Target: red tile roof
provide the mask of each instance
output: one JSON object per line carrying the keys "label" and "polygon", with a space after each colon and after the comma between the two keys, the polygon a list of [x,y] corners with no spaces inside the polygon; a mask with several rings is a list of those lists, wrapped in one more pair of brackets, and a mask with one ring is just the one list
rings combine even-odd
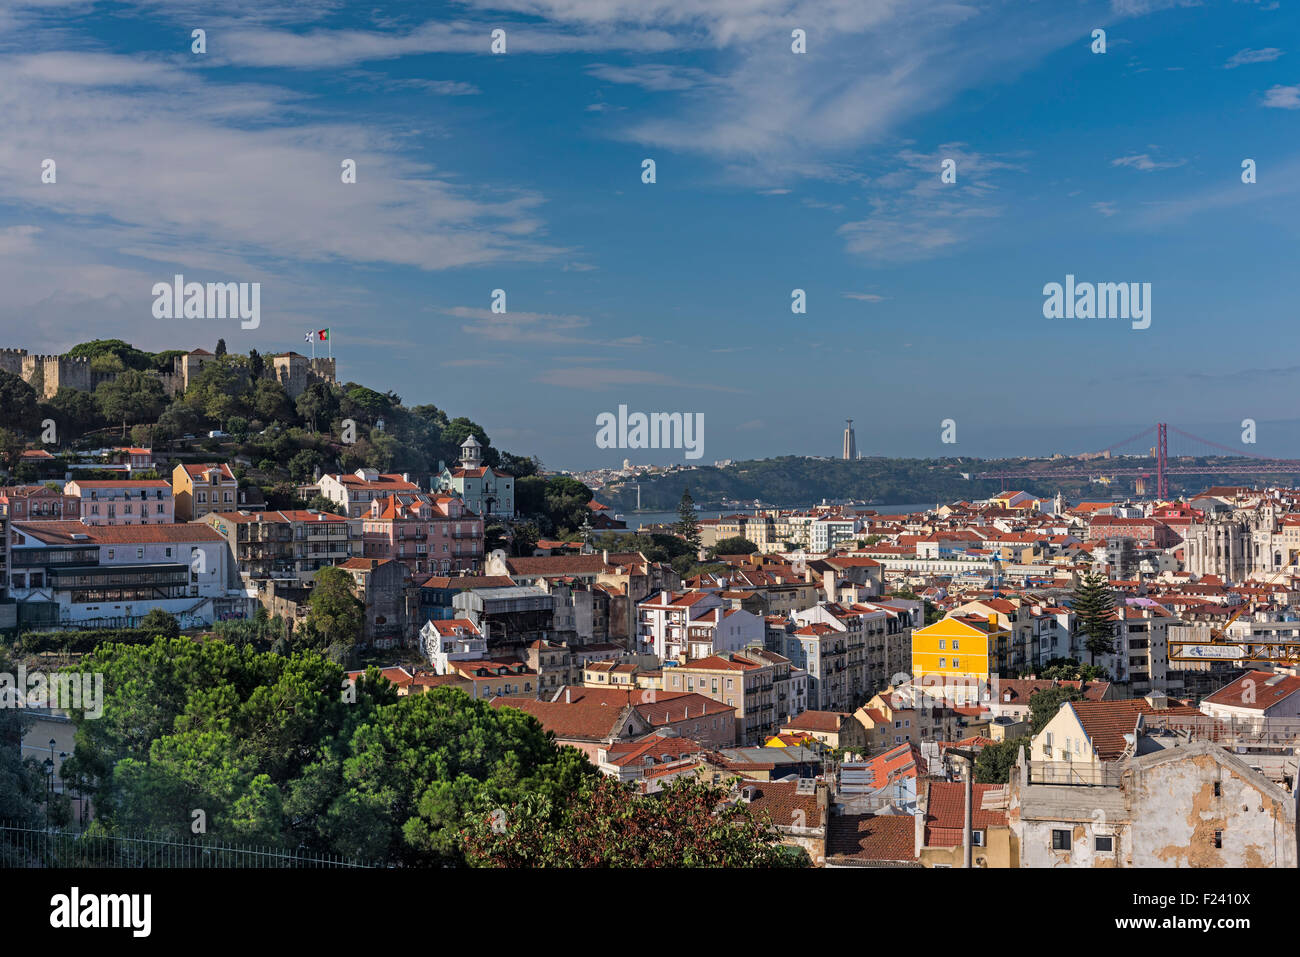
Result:
{"label": "red tile roof", "polygon": [[1279,704],[1285,699],[1300,690],[1300,678],[1263,671],[1252,671],[1206,697],[1202,702],[1263,712]]}
{"label": "red tile roof", "polygon": [[829,818],[826,845],[826,857],[862,863],[912,864],[917,862],[915,843],[915,824],[912,815],[840,815]]}
{"label": "red tile roof", "polygon": [[[949,847],[962,845],[965,822],[965,783],[930,782],[925,823],[925,847]],[[978,830],[1008,826],[1008,815],[1005,808],[988,808],[985,804],[995,804],[1005,798],[1005,786],[974,783],[972,787],[972,828]]]}

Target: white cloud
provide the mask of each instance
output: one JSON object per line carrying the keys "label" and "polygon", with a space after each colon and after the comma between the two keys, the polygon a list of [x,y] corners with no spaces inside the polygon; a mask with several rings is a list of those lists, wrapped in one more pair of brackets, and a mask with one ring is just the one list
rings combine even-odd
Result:
{"label": "white cloud", "polygon": [[1266,92],[1263,106],[1271,108],[1292,109],[1300,109],[1300,85],[1290,86],[1276,85]]}
{"label": "white cloud", "polygon": [[1237,52],[1226,61],[1224,67],[1226,69],[1233,69],[1239,66],[1259,63],[1270,62],[1277,59],[1283,55],[1283,51],[1277,48],[1270,47],[1259,49],[1244,49]]}
{"label": "white cloud", "polygon": [[1184,165],[1187,160],[1183,159],[1172,161],[1161,161],[1152,159],[1150,155],[1145,153],[1116,158],[1111,161],[1111,166],[1132,168],[1147,172],[1163,169],[1174,168]]}

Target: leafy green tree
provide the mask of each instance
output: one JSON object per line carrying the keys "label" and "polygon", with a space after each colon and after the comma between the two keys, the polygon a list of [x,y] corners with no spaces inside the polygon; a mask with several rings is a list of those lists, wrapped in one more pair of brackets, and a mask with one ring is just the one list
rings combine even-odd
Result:
{"label": "leafy green tree", "polygon": [[185,435],[195,435],[203,431],[205,420],[200,410],[185,401],[175,401],[161,413],[157,419],[155,435],[174,441]]}
{"label": "leafy green tree", "polygon": [[32,387],[19,376],[0,370],[0,424],[25,434],[35,431],[39,423],[37,393]]}
{"label": "leafy green tree", "polygon": [[338,415],[339,407],[338,399],[328,385],[322,382],[313,382],[296,399],[296,409],[298,416],[312,432],[317,431],[317,422],[328,422]]}
{"label": "leafy green tree", "polygon": [[696,549],[700,548],[701,540],[700,527],[689,488],[683,490],[682,496],[678,504],[678,520],[673,527],[675,533]]}
{"label": "leafy green tree", "polygon": [[141,621],[140,628],[152,635],[168,638],[177,637],[180,633],[180,627],[176,618],[164,610],[157,607],[149,611]]}
{"label": "leafy green tree", "polygon": [[[473,701],[457,689],[439,688],[378,709],[354,733],[336,769],[322,767],[321,774],[337,774],[335,795],[329,802],[327,829],[331,844],[348,853],[372,859],[385,859],[413,866],[456,864],[464,858],[459,834],[475,807],[509,805],[532,793],[542,799],[557,798],[597,772],[577,750],[555,748],[550,736],[533,717],[512,708],[493,708],[483,701]],[[331,785],[317,778],[308,786],[328,789]]]}
{"label": "leafy green tree", "polygon": [[253,417],[265,423],[277,422],[295,424],[299,421],[297,410],[282,384],[271,379],[257,378],[253,387],[252,408]]}
{"label": "leafy green tree", "polygon": [[111,422],[120,422],[123,437],[129,424],[155,421],[167,404],[163,384],[155,375],[134,370],[126,370],[110,380],[100,383],[95,392],[95,398],[103,418]]}
{"label": "leafy green tree", "polygon": [[[0,708],[0,820],[28,826],[37,826],[43,815],[41,805],[45,797],[45,780],[38,763],[34,758],[22,758],[19,744],[26,727],[31,720],[24,708],[15,707],[16,702],[0,702],[4,706]],[[15,670],[6,649],[0,645],[0,672],[13,674]],[[10,866],[4,844],[0,841],[0,866]]]}
{"label": "leafy green tree", "polygon": [[1009,782],[1011,770],[1016,764],[1022,752],[1027,752],[1031,739],[1026,736],[1016,738],[1009,738],[995,744],[987,745],[981,749],[976,760],[975,775],[974,782],[986,784],[1005,784]]}
{"label": "leafy green tree", "polygon": [[1084,700],[1085,695],[1073,686],[1058,686],[1035,691],[1030,695],[1030,713],[1031,735],[1036,735],[1057,715],[1063,703]]}
{"label": "leafy green tree", "polygon": [[190,385],[185,397],[186,401],[202,411],[204,415],[224,426],[231,417],[237,416],[246,417],[251,411],[249,400],[251,385],[246,364],[241,357],[226,355],[205,364],[199,374]]}
{"label": "leafy green tree", "polygon": [[751,554],[756,552],[760,549],[755,543],[742,536],[734,536],[718,542],[710,551],[711,556],[726,555]]}
{"label": "leafy green tree", "polygon": [[26,448],[27,442],[21,434],[9,428],[0,427],[0,464],[13,473],[20,465],[22,453]]}
{"label": "leafy green tree", "polygon": [[1096,655],[1114,654],[1115,617],[1114,594],[1105,576],[1097,573],[1091,573],[1082,577],[1072,596],[1071,605],[1076,617],[1076,631],[1086,636],[1085,645],[1090,657],[1090,664],[1095,664]]}
{"label": "leafy green tree", "polygon": [[54,419],[58,430],[58,436],[61,442],[67,442],[93,429],[100,427],[103,421],[93,395],[85,391],[64,386],[60,388],[56,394],[43,404],[40,417]]}
{"label": "leafy green tree", "polygon": [[313,479],[315,469],[323,464],[323,456],[317,451],[313,449],[304,449],[293,456],[287,464],[288,471],[293,478],[302,482],[307,482]]}
{"label": "leafy green tree", "polygon": [[93,367],[97,361],[108,359],[115,360],[114,363],[100,364],[105,371],[118,371],[124,369],[131,369],[139,371],[155,368],[152,354],[139,350],[120,339],[105,339],[91,341],[75,345],[64,354],[71,358],[90,358]]}
{"label": "leafy green tree", "polygon": [[806,860],[781,851],[779,834],[767,813],[756,814],[746,802],[727,803],[727,789],[688,778],[673,779],[657,795],[640,795],[634,787],[603,775],[557,801],[537,797],[503,808],[484,809],[461,835],[469,862],[477,866],[565,868],[636,867],[696,868],[701,867],[763,868],[805,864]]}
{"label": "leafy green tree", "polygon": [[363,625],[364,605],[353,593],[354,581],[348,573],[338,568],[330,567],[318,571],[308,600],[309,608],[307,623],[316,631],[325,647],[338,643],[351,647],[361,639]]}

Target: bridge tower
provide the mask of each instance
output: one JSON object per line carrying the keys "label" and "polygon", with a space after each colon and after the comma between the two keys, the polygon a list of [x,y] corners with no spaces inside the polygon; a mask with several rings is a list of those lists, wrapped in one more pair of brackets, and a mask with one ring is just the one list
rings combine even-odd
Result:
{"label": "bridge tower", "polygon": [[1162,500],[1167,500],[1169,495],[1168,490],[1167,461],[1167,423],[1157,423],[1157,497]]}

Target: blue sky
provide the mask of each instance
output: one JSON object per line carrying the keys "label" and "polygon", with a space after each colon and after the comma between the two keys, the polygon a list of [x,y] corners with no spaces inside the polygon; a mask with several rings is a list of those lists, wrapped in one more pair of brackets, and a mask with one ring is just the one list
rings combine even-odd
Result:
{"label": "blue sky", "polygon": [[[54,352],[91,337],[123,337],[144,348],[299,349],[306,330],[330,325],[342,376],[480,421],[497,445],[565,467],[683,459],[681,454],[596,449],[596,414],[617,409],[705,413],[704,460],[838,452],[843,417],[855,418],[859,448],[870,455],[1036,454],[1097,448],[1160,419],[1232,445],[1246,416],[1260,421],[1259,453],[1300,456],[1292,405],[1297,371],[1295,256],[1300,207],[1300,51],[1292,2],[928,2],[924,0],[511,0],[423,3],[4,0],[0,23],[0,345]],[[244,332],[233,321],[153,319],[150,287],[179,271],[189,280],[262,282],[262,325]],[[1084,281],[1152,283],[1152,324],[1043,318],[1043,286],[1070,273]],[[808,314],[790,314],[791,289],[807,290]],[[358,160],[357,184],[339,182],[342,159]],[[942,419],[957,420],[957,444],[940,444]],[[506,30],[507,54],[489,53],[491,30]],[[44,157],[58,162],[58,183],[39,182]],[[207,54],[191,54],[191,29],[207,31]],[[495,288],[507,291],[507,315],[488,311]],[[793,28],[807,31],[807,54],[790,52]],[[1107,53],[1090,52],[1092,29],[1106,29]],[[1241,183],[1242,159],[1256,160],[1258,183]],[[956,160],[957,183],[940,182],[942,159]],[[641,183],[642,159],[656,160],[657,183]]]}

